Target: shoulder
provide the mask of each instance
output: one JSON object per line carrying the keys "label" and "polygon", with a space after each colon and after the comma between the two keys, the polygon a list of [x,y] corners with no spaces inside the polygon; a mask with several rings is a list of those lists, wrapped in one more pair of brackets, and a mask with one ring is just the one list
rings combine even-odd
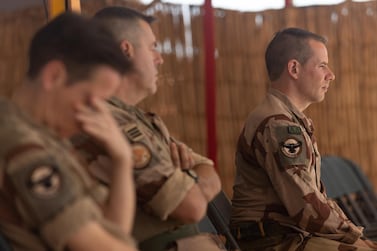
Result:
{"label": "shoulder", "polygon": [[[4,143],[0,147],[0,153],[3,154],[11,149],[16,147],[20,145],[33,143],[34,144],[39,144],[41,141],[41,132],[44,130],[35,124],[24,114],[14,105],[8,101],[0,100],[0,112],[3,116],[0,116],[0,141]],[[35,128],[39,128],[38,130]]]}
{"label": "shoulder", "polygon": [[277,100],[272,98],[267,98],[251,112],[247,119],[245,123],[244,135],[247,139],[251,140],[256,134],[261,133],[263,134],[266,129],[271,129],[271,127],[285,127],[294,126],[298,125],[290,110]]}
{"label": "shoulder", "polygon": [[118,124],[122,124],[129,123],[137,120],[136,119],[136,118],[133,112],[133,111],[132,107],[127,105],[123,103],[121,105],[118,103],[110,102],[109,100],[108,105],[108,107]]}

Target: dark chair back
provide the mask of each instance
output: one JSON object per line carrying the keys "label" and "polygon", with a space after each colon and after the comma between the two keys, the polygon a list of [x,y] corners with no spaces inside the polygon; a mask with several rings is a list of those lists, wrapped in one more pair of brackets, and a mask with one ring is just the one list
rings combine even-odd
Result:
{"label": "dark chair back", "polygon": [[364,235],[371,239],[377,240],[377,198],[373,188],[368,179],[362,171],[356,164],[349,160],[341,157],[333,156],[326,156],[322,158],[321,179],[325,186],[328,197],[333,199],[337,202],[349,219],[357,225],[360,225],[365,227]]}
{"label": "dark chair back", "polygon": [[226,246],[227,250],[240,250],[239,246],[234,238],[231,234],[229,227],[229,223],[231,214],[231,203],[224,192],[222,191],[209,203],[206,217],[199,223],[199,228],[201,232],[208,232],[216,234],[222,236],[226,239]]}
{"label": "dark chair back", "polygon": [[9,244],[8,242],[2,234],[0,232],[0,251],[12,251],[12,249]]}

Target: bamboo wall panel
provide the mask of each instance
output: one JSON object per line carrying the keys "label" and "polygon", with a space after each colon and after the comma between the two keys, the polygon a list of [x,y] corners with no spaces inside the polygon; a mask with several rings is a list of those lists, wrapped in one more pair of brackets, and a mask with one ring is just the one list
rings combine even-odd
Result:
{"label": "bamboo wall panel", "polygon": [[[217,86],[217,115],[218,167],[225,191],[231,196],[234,173],[234,151],[237,139],[247,115],[263,98],[268,88],[268,82],[264,60],[264,51],[270,39],[277,30],[291,26],[301,27],[323,35],[328,39],[329,63],[337,78],[331,86],[324,102],[312,105],[305,113],[314,120],[316,127],[316,135],[322,155],[341,155],[358,163],[377,187],[377,99],[377,35],[375,31],[377,24],[377,1],[358,3],[348,1],[342,4],[330,6],[317,6],[257,12],[242,12],[219,9],[215,9],[215,23]],[[158,21],[153,26],[165,61],[160,70],[159,89],[156,95],[145,100],[141,106],[160,115],[165,121],[174,137],[186,143],[197,152],[205,154],[206,148],[206,129],[204,81],[204,45],[203,10],[197,6],[184,6],[155,2],[148,6],[143,6],[131,1],[109,0],[88,0],[82,6],[83,12],[90,15],[100,8],[109,5],[130,5],[158,17]],[[14,89],[22,82],[27,63],[26,59],[27,47],[33,33],[46,21],[42,6],[8,13],[0,13],[0,94],[9,97]]]}

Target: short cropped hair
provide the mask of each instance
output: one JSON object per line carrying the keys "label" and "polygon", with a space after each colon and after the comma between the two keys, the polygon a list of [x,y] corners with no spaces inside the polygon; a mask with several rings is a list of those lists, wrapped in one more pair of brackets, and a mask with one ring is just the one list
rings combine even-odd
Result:
{"label": "short cropped hair", "polygon": [[279,78],[290,59],[295,59],[302,64],[305,64],[312,54],[312,51],[308,41],[312,39],[326,44],[327,40],[323,37],[314,33],[298,28],[286,28],[276,33],[271,41],[268,46],[265,53],[265,59],[268,75],[270,80],[273,81]]}
{"label": "short cropped hair", "polygon": [[57,60],[62,61],[66,68],[69,79],[73,82],[89,78],[93,70],[100,65],[109,66],[121,74],[131,71],[132,67],[131,63],[127,58],[123,56],[119,46],[115,41],[111,33],[103,25],[96,21],[76,14],[67,12],[58,16],[37,31],[32,40],[29,50],[29,65],[27,75],[30,79],[36,78],[43,67],[49,62],[53,60]]}
{"label": "short cropped hair", "polygon": [[140,21],[144,21],[149,24],[153,23],[157,19],[152,16],[146,15],[136,10],[130,8],[118,6],[112,6],[110,7],[106,7],[100,10],[94,15],[94,19],[98,20],[106,26],[112,33],[118,43],[125,39],[129,40],[132,43],[137,44],[139,37],[138,37],[140,25],[139,24]]}

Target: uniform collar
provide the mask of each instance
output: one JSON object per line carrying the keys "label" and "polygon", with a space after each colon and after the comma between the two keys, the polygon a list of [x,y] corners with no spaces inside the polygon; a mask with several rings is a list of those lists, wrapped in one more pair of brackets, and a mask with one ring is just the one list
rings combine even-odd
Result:
{"label": "uniform collar", "polygon": [[112,97],[106,101],[108,102],[108,103],[122,110],[132,114],[139,120],[142,122],[153,131],[155,129],[153,121],[154,121],[154,114],[150,113],[146,113],[142,110],[135,106],[126,104],[126,103],[116,97]]}
{"label": "uniform collar", "polygon": [[313,134],[314,130],[313,124],[311,120],[312,119],[307,118],[304,113],[297,109],[294,105],[285,94],[276,89],[272,88],[268,89],[268,94],[274,96],[280,100],[284,105],[286,105],[290,112],[294,113],[293,114],[306,129],[309,134]]}
{"label": "uniform collar", "polygon": [[297,117],[301,119],[306,119],[306,116],[302,112],[298,110],[285,94],[276,89],[272,88],[271,87],[268,91],[268,93],[276,97],[287,106],[290,111]]}
{"label": "uniform collar", "polygon": [[138,109],[134,106],[126,104],[126,103],[114,96],[112,97],[111,98],[107,100],[107,102],[114,106],[119,108],[123,110],[132,111],[134,111]]}

